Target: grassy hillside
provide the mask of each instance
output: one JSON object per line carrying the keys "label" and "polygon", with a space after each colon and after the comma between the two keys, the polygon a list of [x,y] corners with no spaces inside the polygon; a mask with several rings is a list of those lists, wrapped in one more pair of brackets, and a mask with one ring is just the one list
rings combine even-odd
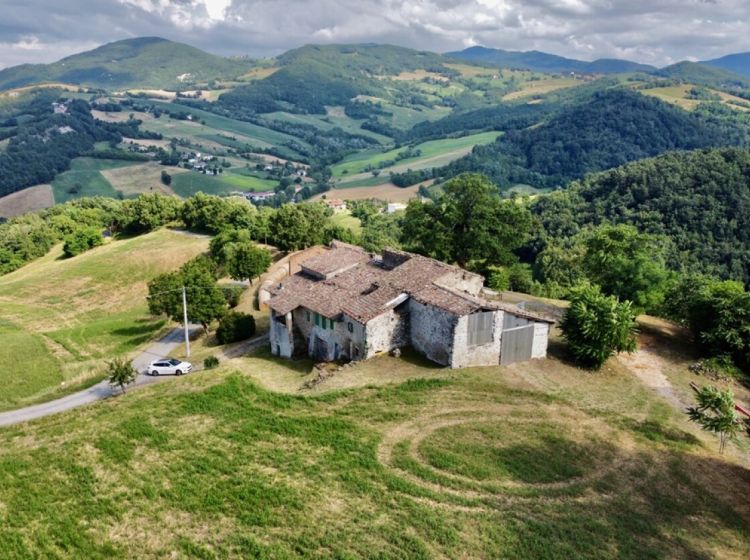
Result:
{"label": "grassy hillside", "polygon": [[[405,359],[382,357],[341,370],[310,391],[301,385],[315,377],[309,362],[276,360],[264,352],[226,362],[219,368],[153,386],[67,414],[0,431],[0,504],[0,545],[6,557],[177,558],[553,558],[608,559],[748,557],[750,512],[741,498],[750,491],[750,479],[735,447],[720,458],[715,439],[700,432],[616,360],[597,376],[570,367],[557,359],[453,372],[430,366],[409,353]],[[687,369],[683,362],[670,362],[670,368]]]}
{"label": "grassy hillside", "polygon": [[16,407],[94,379],[102,374],[104,360],[115,354],[127,354],[148,341],[165,325],[163,320],[150,318],[145,307],[146,282],[159,273],[177,268],[189,258],[206,249],[207,238],[163,230],[145,236],[113,242],[74,258],[63,260],[59,249],[15,272],[0,278],[0,327],[3,343],[0,347],[0,409]]}
{"label": "grassy hillside", "polygon": [[24,65],[13,67],[0,71],[0,89],[10,89],[31,84],[51,81],[105,88],[132,88],[183,89],[218,78],[232,78],[247,72],[251,65],[246,62],[227,59],[209,54],[191,46],[155,37],[143,37],[109,43],[93,50],[71,56],[51,64]]}

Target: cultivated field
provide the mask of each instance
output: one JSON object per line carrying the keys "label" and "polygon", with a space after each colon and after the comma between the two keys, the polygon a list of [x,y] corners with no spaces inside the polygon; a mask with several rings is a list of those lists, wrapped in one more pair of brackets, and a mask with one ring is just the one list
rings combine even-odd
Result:
{"label": "cultivated field", "polygon": [[[359,187],[335,188],[327,192],[327,198],[339,198],[345,200],[362,200],[374,198],[391,202],[405,202],[418,195],[419,185],[404,188],[400,188],[390,183],[378,184],[380,185]],[[312,200],[320,200],[323,195],[316,195]]]}
{"label": "cultivated field", "polygon": [[215,194],[226,194],[238,191],[261,191],[272,190],[278,183],[273,181],[257,177],[253,175],[247,175],[226,171],[217,176],[191,171],[173,175],[171,187],[174,192],[183,197],[188,197],[200,192]]}
{"label": "cultivated field", "polygon": [[174,177],[186,171],[177,168],[161,166],[157,161],[140,164],[100,170],[101,176],[116,190],[120,192],[126,197],[135,196],[142,193],[157,192],[164,194],[174,194],[173,190],[161,181],[161,171],[168,171]]}
{"label": "cultivated field", "polygon": [[557,358],[510,366],[452,371],[434,367],[408,352],[400,359],[385,356],[320,377],[307,360],[279,361],[265,351],[224,362],[219,368],[153,386],[67,414],[0,431],[0,504],[0,544],[7,557],[166,558],[438,558],[746,558],[750,552],[750,509],[743,497],[750,493],[750,471],[738,461],[747,460],[747,449],[732,447],[724,458],[716,453],[717,440],[700,432],[621,361],[613,360],[597,375],[576,369]]}
{"label": "cultivated field", "polygon": [[55,202],[62,203],[72,199],[90,196],[104,196],[116,198],[118,193],[101,173],[105,170],[132,166],[136,163],[119,160],[108,160],[85,157],[73,159],[69,170],[57,175],[52,183]]}
{"label": "cultivated field", "polygon": [[8,218],[26,213],[35,211],[50,207],[55,203],[52,188],[49,184],[45,184],[27,188],[0,198],[0,217]]}
{"label": "cultivated field", "polygon": [[574,78],[548,78],[524,82],[518,91],[511,92],[503,97],[503,100],[509,101],[533,96],[546,94],[559,89],[574,87],[580,85],[581,81]]}
{"label": "cultivated field", "polygon": [[10,274],[0,277],[0,327],[3,342],[0,346],[0,409],[13,408],[29,402],[45,398],[101,377],[105,360],[112,355],[127,354],[148,341],[165,325],[164,320],[149,317],[145,306],[146,282],[159,273],[178,268],[183,262],[206,249],[208,238],[164,230],[140,237],[112,242],[71,259],[61,259],[61,247],[54,249],[50,254]]}
{"label": "cultivated field", "polygon": [[[419,169],[444,165],[468,153],[475,145],[491,143],[499,136],[500,132],[485,132],[461,137],[429,141],[418,144],[413,148],[421,150],[422,154],[420,156],[399,160],[394,165],[382,169],[380,173],[386,173],[390,171],[403,171],[408,168]],[[335,178],[354,179],[356,175],[363,173],[367,165],[377,167],[380,163],[394,159],[407,148],[403,147],[387,151],[371,150],[360,152],[347,157],[341,162],[331,167]]]}

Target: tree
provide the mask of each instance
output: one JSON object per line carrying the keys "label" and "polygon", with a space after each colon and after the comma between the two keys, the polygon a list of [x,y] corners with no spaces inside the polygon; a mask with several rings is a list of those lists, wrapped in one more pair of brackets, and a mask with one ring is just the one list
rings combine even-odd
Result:
{"label": "tree", "polygon": [[78,229],[71,234],[65,237],[65,241],[63,249],[64,255],[69,258],[80,254],[92,248],[103,244],[104,241],[100,230],[95,227],[84,227]]}
{"label": "tree", "polygon": [[[269,226],[271,242],[283,251],[296,251],[314,245],[316,241],[322,242],[322,228],[320,232],[320,239],[317,240],[317,229],[322,225],[324,228],[326,219],[323,214],[315,215],[306,213],[301,207],[308,205],[301,205],[283,204],[271,218]],[[321,225],[311,223],[310,217],[321,220]]]}
{"label": "tree", "polygon": [[227,228],[222,230],[212,238],[209,244],[209,253],[214,260],[220,264],[225,264],[225,247],[230,244],[235,243],[251,243],[251,236],[249,230],[231,228]]}
{"label": "tree", "polygon": [[177,322],[183,322],[182,289],[184,285],[186,291],[188,319],[201,324],[206,331],[211,322],[219,318],[225,313],[227,305],[222,291],[216,282],[215,273],[215,267],[210,259],[202,255],[186,263],[179,271],[159,275],[148,284],[149,293],[148,298],[149,311],[155,315],[164,314]]}
{"label": "tree", "polygon": [[172,180],[172,176],[165,170],[161,170],[161,181],[164,185],[168,186],[171,185]]}
{"label": "tree", "polygon": [[272,261],[270,252],[266,249],[257,246],[251,242],[240,242],[236,243],[229,243],[224,248],[224,258],[226,265],[226,269],[232,279],[239,280],[251,280],[260,277],[268,268]]}
{"label": "tree", "polygon": [[702,351],[711,356],[731,356],[737,366],[745,369],[750,368],[750,293],[745,290],[741,283],[733,281],[711,281],[698,291],[688,310],[688,323]]}
{"label": "tree", "polygon": [[688,408],[689,418],[700,425],[703,430],[719,434],[720,440],[720,452],[723,452],[727,439],[734,439],[742,428],[741,422],[735,411],[733,392],[729,389],[723,391],[713,386],[704,386],[697,393],[697,406]]}
{"label": "tree", "polygon": [[584,240],[585,252],[583,259],[583,268],[589,280],[600,286],[605,294],[613,295],[622,300],[632,301],[637,311],[655,311],[661,306],[668,283],[669,274],[665,267],[663,257],[665,244],[663,240],[651,235],[639,233],[635,227],[628,225],[605,225],[594,229]]}
{"label": "tree", "polygon": [[531,213],[522,205],[515,202],[502,200],[491,183],[480,174],[463,174],[447,183],[442,194],[437,196],[434,203],[424,203],[414,200],[409,203],[404,219],[402,241],[410,249],[429,256],[464,266],[469,262],[474,262],[477,266],[513,264],[517,259],[513,252],[523,244],[532,230]]}
{"label": "tree", "polygon": [[616,297],[602,294],[599,286],[583,285],[572,290],[570,305],[561,323],[563,335],[576,362],[585,367],[599,370],[610,356],[623,351],[632,352],[636,349],[636,331],[635,316],[629,301],[620,302]]}
{"label": "tree", "polygon": [[122,358],[115,358],[115,359],[107,363],[108,371],[108,380],[111,385],[120,387],[121,390],[124,394],[126,385],[131,383],[137,378],[137,372],[131,363]]}
{"label": "tree", "polygon": [[134,233],[141,233],[150,231],[179,219],[183,203],[176,197],[155,193],[141,195],[135,199],[124,202],[125,220],[124,228],[128,231]]}

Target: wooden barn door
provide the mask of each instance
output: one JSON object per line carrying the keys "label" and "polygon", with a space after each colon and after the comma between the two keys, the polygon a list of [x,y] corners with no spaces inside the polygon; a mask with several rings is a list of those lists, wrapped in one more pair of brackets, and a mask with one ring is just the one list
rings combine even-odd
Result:
{"label": "wooden barn door", "polygon": [[506,365],[518,362],[530,360],[532,355],[532,348],[534,336],[534,322],[525,325],[508,328],[503,330],[501,341],[500,365]]}

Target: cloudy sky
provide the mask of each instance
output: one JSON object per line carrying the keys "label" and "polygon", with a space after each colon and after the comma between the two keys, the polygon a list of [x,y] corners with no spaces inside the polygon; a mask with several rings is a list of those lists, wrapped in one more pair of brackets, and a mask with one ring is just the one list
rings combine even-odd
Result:
{"label": "cloudy sky", "polygon": [[0,68],[26,62],[47,62],[118,39],[155,35],[189,43],[216,54],[266,56],[308,43],[339,42],[385,42],[442,52],[478,44],[514,50],[539,50],[589,60],[601,57],[619,57],[663,66],[684,59],[701,60],[733,52],[750,51],[750,2],[746,0],[0,0]]}

